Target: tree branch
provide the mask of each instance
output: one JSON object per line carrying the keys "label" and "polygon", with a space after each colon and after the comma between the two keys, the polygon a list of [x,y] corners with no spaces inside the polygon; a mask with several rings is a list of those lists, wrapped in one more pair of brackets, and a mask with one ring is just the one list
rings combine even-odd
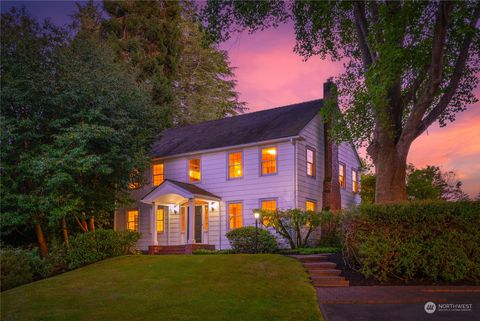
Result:
{"label": "tree branch", "polygon": [[[455,64],[454,71],[446,91],[442,96],[437,104],[421,122],[415,133],[415,138],[421,135],[430,125],[434,123],[447,108],[458,87],[464,71],[468,57],[468,53],[473,39],[473,33],[467,33],[463,41],[459,55]],[[480,5],[478,5],[474,13],[473,19],[470,23],[470,28],[474,29],[475,28],[480,16]]]}
{"label": "tree branch", "polygon": [[368,28],[366,19],[365,8],[365,3],[362,1],[355,1],[354,4],[354,10],[355,22],[359,45],[362,57],[362,60],[365,71],[367,70],[369,66],[373,63],[374,59],[371,49],[368,43]]}
{"label": "tree branch", "polygon": [[445,46],[448,26],[450,18],[450,14],[453,8],[453,2],[441,2],[439,5],[439,9],[437,14],[433,37],[432,51],[428,82],[422,91],[417,103],[414,105],[408,118],[399,141],[405,148],[409,147],[415,137],[416,129],[421,121],[427,109],[433,101],[441,82],[443,70]]}

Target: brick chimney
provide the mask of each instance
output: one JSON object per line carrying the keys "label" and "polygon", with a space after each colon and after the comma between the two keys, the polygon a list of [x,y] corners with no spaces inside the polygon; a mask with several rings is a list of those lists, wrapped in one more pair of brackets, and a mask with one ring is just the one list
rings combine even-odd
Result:
{"label": "brick chimney", "polygon": [[[338,150],[338,146],[328,138],[328,132],[332,125],[331,119],[328,119],[324,124],[325,152],[325,176],[323,186],[323,209],[327,210],[328,209],[334,211],[341,209],[341,198],[339,180],[339,169]],[[330,78],[323,85],[323,90],[324,94],[323,97],[324,101],[332,98],[332,91],[336,86]]]}

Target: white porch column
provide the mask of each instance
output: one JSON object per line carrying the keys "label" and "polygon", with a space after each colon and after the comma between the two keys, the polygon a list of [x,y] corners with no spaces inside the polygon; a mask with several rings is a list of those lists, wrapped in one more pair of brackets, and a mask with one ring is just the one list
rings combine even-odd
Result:
{"label": "white porch column", "polygon": [[157,208],[155,202],[152,202],[151,215],[151,231],[152,239],[151,241],[152,245],[158,245],[157,232],[157,225],[156,227],[157,219]]}
{"label": "white porch column", "polygon": [[195,243],[194,236],[194,223],[195,209],[195,205],[194,198],[190,198],[189,201],[188,221],[188,232],[187,230],[188,236],[188,244],[192,244]]}

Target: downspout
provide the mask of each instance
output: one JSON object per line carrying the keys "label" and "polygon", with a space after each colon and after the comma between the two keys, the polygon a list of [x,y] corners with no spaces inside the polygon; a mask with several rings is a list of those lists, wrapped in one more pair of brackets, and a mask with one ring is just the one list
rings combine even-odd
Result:
{"label": "downspout", "polygon": [[298,162],[297,144],[298,140],[303,139],[300,137],[295,137],[290,139],[290,142],[293,144],[294,148],[294,200],[293,205],[294,203],[294,208],[298,208],[298,170],[297,166]]}
{"label": "downspout", "polygon": [[219,250],[223,249],[222,248],[222,227],[221,229],[222,225],[221,215],[220,204],[220,200],[218,203],[219,220],[219,227],[220,231],[219,236]]}

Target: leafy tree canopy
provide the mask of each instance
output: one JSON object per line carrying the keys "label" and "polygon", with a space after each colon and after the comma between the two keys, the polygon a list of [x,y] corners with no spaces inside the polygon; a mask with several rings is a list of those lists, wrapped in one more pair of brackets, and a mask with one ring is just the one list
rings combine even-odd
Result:
{"label": "leafy tree canopy", "polygon": [[338,113],[334,103],[326,104],[325,113],[335,118],[330,132],[333,138],[341,141],[353,139],[360,145],[365,144],[377,171],[376,201],[385,203],[407,199],[405,180],[407,155],[412,142],[437,120],[442,127],[455,119],[455,114],[465,110],[467,106],[478,101],[473,92],[479,81],[477,74],[480,70],[480,32],[477,25],[480,14],[480,4],[476,1],[451,2],[379,1],[298,1],[290,2],[278,1],[246,2],[209,0],[205,10],[205,21],[213,39],[218,41],[226,39],[235,31],[246,30],[253,31],[277,25],[289,20],[293,21],[297,41],[294,50],[306,59],[315,55],[345,62],[345,72],[336,80],[342,115]]}

